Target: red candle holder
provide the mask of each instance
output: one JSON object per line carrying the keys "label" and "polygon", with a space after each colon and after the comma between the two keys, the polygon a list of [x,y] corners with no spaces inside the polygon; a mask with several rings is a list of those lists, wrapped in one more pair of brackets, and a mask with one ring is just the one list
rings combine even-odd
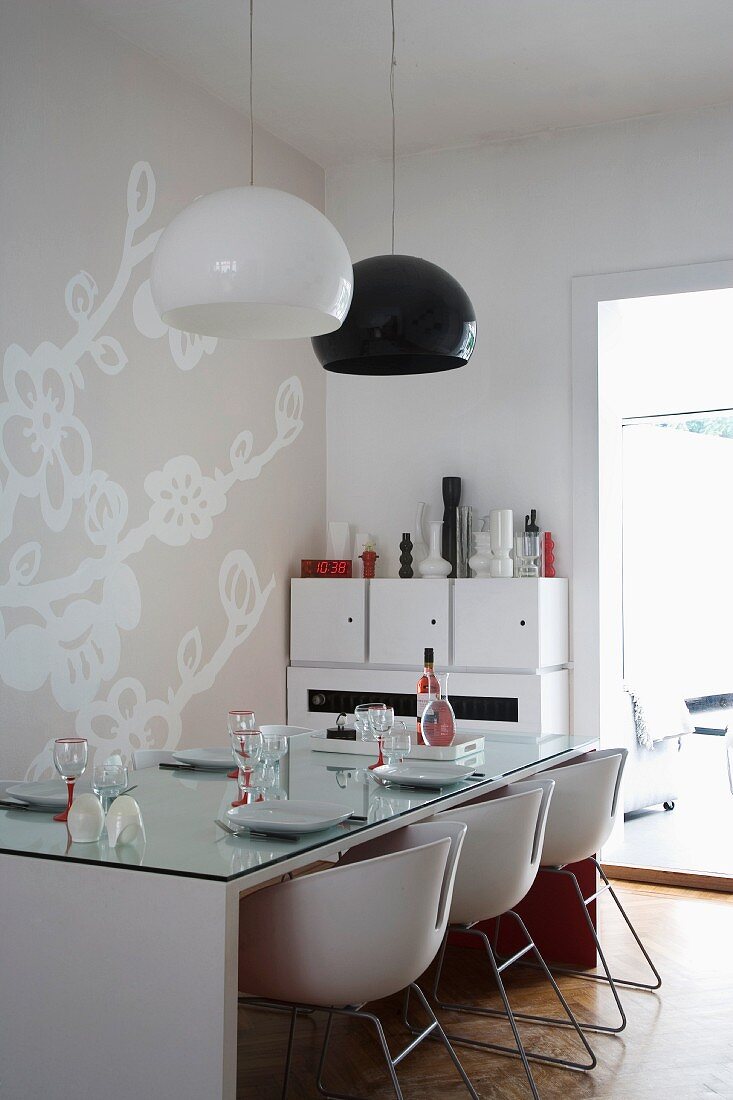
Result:
{"label": "red candle holder", "polygon": [[364,579],[373,579],[375,576],[375,569],[376,561],[379,556],[374,550],[365,550],[359,556],[362,562],[362,574]]}
{"label": "red candle holder", "polygon": [[554,555],[555,544],[552,538],[552,533],[547,530],[544,534],[544,544],[543,549],[544,577],[556,577],[555,564],[555,553]]}

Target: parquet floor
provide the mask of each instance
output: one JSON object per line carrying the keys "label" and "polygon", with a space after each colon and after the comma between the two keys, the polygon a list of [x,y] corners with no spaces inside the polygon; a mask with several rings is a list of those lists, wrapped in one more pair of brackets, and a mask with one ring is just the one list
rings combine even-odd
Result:
{"label": "parquet floor", "polygon": [[[662,975],[664,984],[658,994],[629,990],[622,994],[630,1024],[621,1036],[591,1036],[599,1066],[588,1075],[535,1064],[535,1078],[543,1100],[691,1100],[733,1096],[733,895],[621,883],[617,889]],[[280,1095],[282,1062],[287,1035],[287,1018],[282,1014],[240,1008],[238,1100],[273,1100]],[[367,1026],[339,1020],[334,1027],[329,1084],[334,1089],[380,1100],[394,1097],[379,1052]],[[406,1100],[462,1100],[467,1094],[442,1046],[426,1040],[398,1069]],[[482,1100],[525,1100],[530,1096],[520,1062],[459,1047],[458,1052]],[[453,948],[447,961],[445,993],[450,997],[496,1003],[497,996],[475,950]],[[299,1020],[290,1093],[291,1100],[307,1100],[318,1095],[314,1080],[323,1032],[323,1018],[309,1017]],[[605,899],[600,912],[601,934],[617,975],[641,976],[641,963],[620,920]],[[535,972],[515,968],[507,980],[509,995],[516,1009],[555,1015],[555,1001]],[[611,1015],[610,992],[598,984],[567,977],[560,984],[571,1005],[582,1013]],[[523,1030],[527,1045],[565,1056],[577,1051],[569,1034],[555,1029],[537,1029],[527,1025]],[[507,1024],[444,1014],[441,1020],[468,1035],[490,1037],[506,1043],[510,1035]],[[406,1037],[399,1020],[400,998],[391,998],[372,1007],[381,1016],[393,1051]]]}

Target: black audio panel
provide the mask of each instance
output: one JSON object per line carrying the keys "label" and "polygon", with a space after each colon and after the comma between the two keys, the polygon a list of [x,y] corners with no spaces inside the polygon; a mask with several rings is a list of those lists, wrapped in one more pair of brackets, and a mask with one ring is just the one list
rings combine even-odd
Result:
{"label": "black audio panel", "polygon": [[[356,706],[360,704],[382,702],[393,707],[398,716],[413,716],[416,710],[416,695],[381,691],[377,692],[308,689],[308,710],[312,713],[353,713]],[[458,720],[496,722],[507,724],[518,722],[518,698],[508,697],[464,696],[451,695],[449,699]]]}

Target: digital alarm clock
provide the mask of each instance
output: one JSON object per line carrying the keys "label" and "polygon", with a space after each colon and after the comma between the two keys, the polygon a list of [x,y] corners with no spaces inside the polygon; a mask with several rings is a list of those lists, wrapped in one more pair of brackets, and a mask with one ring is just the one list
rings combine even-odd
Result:
{"label": "digital alarm clock", "polygon": [[352,578],[352,561],[348,559],[301,559],[301,578],[310,578],[325,577],[332,578],[337,577]]}

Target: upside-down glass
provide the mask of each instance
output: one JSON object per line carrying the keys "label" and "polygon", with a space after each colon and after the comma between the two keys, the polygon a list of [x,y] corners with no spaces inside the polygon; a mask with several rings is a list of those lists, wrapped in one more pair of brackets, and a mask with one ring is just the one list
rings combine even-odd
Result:
{"label": "upside-down glass", "polygon": [[[230,737],[235,733],[257,728],[256,720],[254,711],[247,709],[233,709],[228,712],[228,730]],[[227,773],[227,778],[237,778],[239,773],[237,766],[231,772]],[[232,749],[235,765],[238,764],[233,742],[232,743]]]}
{"label": "upside-down glass", "polygon": [[360,741],[370,741],[375,739],[373,731],[369,719],[369,711],[371,704],[360,704],[355,708],[354,715],[355,728]]}
{"label": "upside-down glass", "polygon": [[383,738],[383,753],[386,765],[392,765],[402,763],[411,750],[411,741],[410,734],[405,730],[394,730]]}
{"label": "upside-down glass", "polygon": [[237,779],[240,793],[240,797],[232,803],[232,806],[242,805],[251,800],[248,795],[254,788],[252,781],[253,773],[261,757],[263,741],[260,729],[249,729],[239,732],[232,733],[231,738],[238,769]]}
{"label": "upside-down glass", "polygon": [[128,787],[128,774],[127,769],[124,765],[112,763],[103,763],[94,767],[92,775],[92,789],[100,801],[105,816],[112,800],[120,795]]}
{"label": "upside-down glass", "polygon": [[263,784],[267,787],[273,786],[278,778],[280,759],[285,756],[288,750],[288,738],[281,734],[268,733],[262,735],[262,747],[261,758],[265,766],[263,774]]}
{"label": "upside-down glass", "polygon": [[59,738],[54,741],[53,759],[55,767],[61,777],[67,785],[67,805],[64,811],[54,816],[54,820],[66,822],[73,800],[74,785],[84,772],[86,767],[88,754],[88,743],[86,738]]}

